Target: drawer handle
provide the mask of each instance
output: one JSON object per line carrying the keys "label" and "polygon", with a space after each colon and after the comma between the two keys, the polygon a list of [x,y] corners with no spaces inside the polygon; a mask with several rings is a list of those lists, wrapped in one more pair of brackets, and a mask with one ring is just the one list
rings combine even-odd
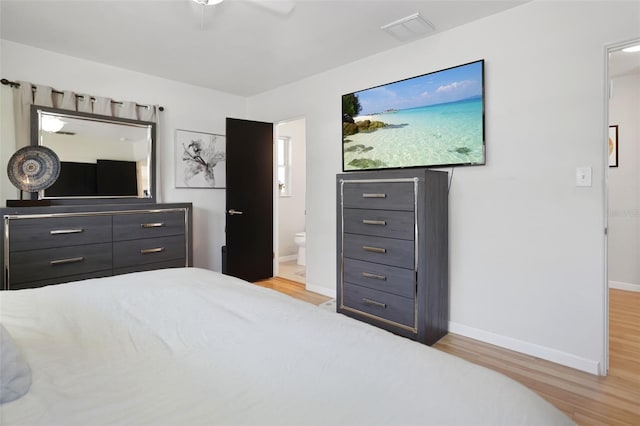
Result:
{"label": "drawer handle", "polygon": [[362,301],[365,305],[379,307],[385,309],[386,309],[387,305],[384,303],[373,300],[367,298],[363,298]]}
{"label": "drawer handle", "polygon": [[386,226],[387,222],[384,220],[375,220],[363,219],[362,222],[363,224],[370,225],[379,225]]}
{"label": "drawer handle", "polygon": [[368,246],[363,246],[362,248],[363,250],[372,252],[377,253],[386,253],[386,249],[385,248],[381,248]]}
{"label": "drawer handle", "polygon": [[76,229],[64,229],[54,230],[50,230],[50,235],[56,235],[71,234],[80,233],[84,232],[84,229],[80,228]]}
{"label": "drawer handle", "polygon": [[76,263],[84,261],[84,257],[75,257],[73,258],[68,258],[64,259],[52,260],[50,261],[50,265],[53,266],[67,264]]}
{"label": "drawer handle", "polygon": [[374,274],[366,272],[362,272],[362,276],[366,278],[370,278],[375,279],[386,281],[386,276],[382,275]]}
{"label": "drawer handle", "polygon": [[384,193],[363,193],[362,196],[364,198],[386,198],[386,194]]}
{"label": "drawer handle", "polygon": [[144,228],[153,228],[164,227],[165,225],[165,223],[159,222],[157,223],[145,223],[141,224],[141,227]]}
{"label": "drawer handle", "polygon": [[142,255],[156,253],[162,252],[166,249],[163,247],[156,247],[158,248],[141,249],[140,252]]}

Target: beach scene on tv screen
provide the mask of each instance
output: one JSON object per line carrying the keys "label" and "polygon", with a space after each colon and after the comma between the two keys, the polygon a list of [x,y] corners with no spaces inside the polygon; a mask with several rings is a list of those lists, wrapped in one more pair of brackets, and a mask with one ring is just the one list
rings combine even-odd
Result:
{"label": "beach scene on tv screen", "polygon": [[483,61],[468,64],[349,94],[342,96],[343,128],[343,165],[345,170],[472,164],[484,164],[483,115]]}

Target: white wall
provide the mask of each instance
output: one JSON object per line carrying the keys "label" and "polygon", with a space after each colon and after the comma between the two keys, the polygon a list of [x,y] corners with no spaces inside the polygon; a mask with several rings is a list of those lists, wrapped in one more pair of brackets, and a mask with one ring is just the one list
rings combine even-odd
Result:
{"label": "white wall", "polygon": [[306,183],[306,146],[305,123],[304,119],[285,121],[277,126],[277,136],[290,137],[292,148],[292,157],[291,196],[279,197],[278,214],[278,257],[288,256],[297,254],[297,246],[294,241],[295,234],[305,230],[305,205]]}
{"label": "white wall", "polygon": [[[176,189],[174,175],[174,133],[177,128],[220,134],[225,134],[225,117],[246,118],[246,99],[236,96],[63,55],[0,39],[0,68],[3,78],[28,81],[51,86],[57,89],[108,97],[117,100],[129,100],[144,104],[159,104],[165,106],[157,130],[157,158],[158,202],[192,202],[194,206],[194,265],[221,271],[221,258],[220,247],[224,244],[225,206],[225,191],[220,189]],[[15,150],[14,140],[10,136],[13,129],[11,101],[11,89],[6,86],[1,86],[0,118],[2,126],[0,130],[0,163],[5,165]],[[16,198],[17,192],[11,185],[5,173],[1,178],[0,199],[3,205],[7,198]]]}
{"label": "white wall", "polygon": [[[594,373],[603,371],[604,351],[604,151],[603,140],[606,133],[604,80],[605,44],[637,37],[640,33],[640,2],[593,1],[589,2],[535,1],[490,17],[335,69],[248,99],[248,115],[253,119],[275,121],[294,116],[305,116],[307,129],[307,287],[327,294],[336,292],[336,213],[335,174],[341,171],[341,94],[484,58],[486,62],[486,120],[487,166],[456,168],[450,194],[450,242],[451,330]],[[593,187],[575,187],[575,168],[582,166],[593,167]]]}
{"label": "white wall", "polygon": [[618,167],[608,169],[609,234],[608,241],[608,275],[611,285],[615,287],[640,291],[640,220],[640,74],[633,74],[614,79],[612,94],[609,105],[610,125],[618,125],[619,134]]}

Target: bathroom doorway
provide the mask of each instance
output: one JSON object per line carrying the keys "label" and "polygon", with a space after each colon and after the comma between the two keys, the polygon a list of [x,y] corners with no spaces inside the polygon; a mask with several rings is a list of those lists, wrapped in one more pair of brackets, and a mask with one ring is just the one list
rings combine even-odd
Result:
{"label": "bathroom doorway", "polygon": [[[629,353],[629,349],[640,342],[639,330],[628,319],[620,317],[620,301],[624,300],[632,312],[640,311],[640,305],[633,301],[639,300],[632,294],[640,292],[640,266],[637,261],[640,251],[640,146],[640,124],[637,119],[640,113],[640,38],[610,46],[607,50],[607,85],[609,92],[606,108],[609,131],[605,146],[608,156],[606,166],[606,224],[607,228],[605,254],[607,285],[605,310],[607,327],[606,354],[608,373],[616,375],[637,374],[639,364],[619,355]],[[610,316],[609,311],[619,313]]]}
{"label": "bathroom doorway", "polygon": [[274,167],[277,185],[276,204],[276,263],[276,276],[305,284],[306,280],[306,137],[306,127],[304,118],[280,121],[276,126],[275,163]]}

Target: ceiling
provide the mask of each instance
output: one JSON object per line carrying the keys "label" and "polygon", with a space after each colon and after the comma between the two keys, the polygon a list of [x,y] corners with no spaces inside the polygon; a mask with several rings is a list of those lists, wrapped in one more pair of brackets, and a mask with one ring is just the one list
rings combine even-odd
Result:
{"label": "ceiling", "polygon": [[615,51],[610,53],[609,58],[609,76],[613,78],[625,75],[636,74],[640,74],[640,52],[632,53],[627,53],[620,51]]}
{"label": "ceiling", "polygon": [[334,1],[328,0],[295,0],[295,8],[288,14],[276,13],[254,2],[278,0],[227,0],[216,6],[200,6],[189,0],[73,0],[0,0],[0,38],[72,56],[242,96],[251,96],[309,76],[401,45],[417,38],[400,41],[379,27],[417,12],[433,24],[435,30],[428,35],[444,31],[523,4],[529,0],[445,0],[441,1],[367,0]]}

